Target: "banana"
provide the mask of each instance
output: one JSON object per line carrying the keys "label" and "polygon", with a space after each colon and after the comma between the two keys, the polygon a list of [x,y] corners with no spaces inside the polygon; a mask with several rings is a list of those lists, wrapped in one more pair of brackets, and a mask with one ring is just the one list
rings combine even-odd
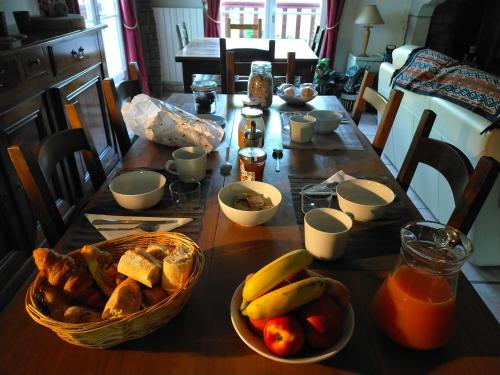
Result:
{"label": "banana", "polygon": [[336,280],[329,278],[325,277],[325,294],[326,294],[334,298],[342,308],[346,306],[350,303],[350,295],[348,290],[346,286],[342,283]]}
{"label": "banana", "polygon": [[290,252],[276,259],[259,270],[245,283],[242,293],[243,300],[240,310],[243,310],[248,304],[248,303],[265,294],[289,276],[307,267],[313,260],[313,256],[304,249],[299,249]]}
{"label": "banana", "polygon": [[283,315],[323,295],[326,283],[323,277],[310,277],[296,282],[270,292],[252,301],[241,313],[252,319],[267,319]]}

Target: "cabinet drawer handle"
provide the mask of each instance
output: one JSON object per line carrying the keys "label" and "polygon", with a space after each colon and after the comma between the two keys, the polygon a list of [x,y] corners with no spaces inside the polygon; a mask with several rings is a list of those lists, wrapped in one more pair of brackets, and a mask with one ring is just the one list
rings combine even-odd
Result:
{"label": "cabinet drawer handle", "polygon": [[41,64],[41,60],[38,58],[33,58],[31,61],[32,65],[39,65]]}
{"label": "cabinet drawer handle", "polygon": [[79,47],[78,51],[72,50],[71,53],[74,58],[79,60],[84,59],[85,55],[84,53],[84,49],[83,47]]}

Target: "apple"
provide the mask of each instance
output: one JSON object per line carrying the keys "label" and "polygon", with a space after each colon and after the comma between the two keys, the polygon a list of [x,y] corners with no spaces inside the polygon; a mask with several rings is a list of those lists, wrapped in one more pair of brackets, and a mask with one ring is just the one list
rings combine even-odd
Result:
{"label": "apple", "polygon": [[303,269],[291,275],[287,278],[287,281],[291,283],[305,279],[311,277],[308,272],[307,269]]}
{"label": "apple", "polygon": [[283,357],[292,356],[301,350],[304,344],[304,333],[301,325],[297,319],[291,316],[287,315],[269,319],[264,328],[263,335],[265,344],[268,349],[278,356]]}
{"label": "apple", "polygon": [[263,337],[263,334],[264,328],[269,319],[253,319],[249,318],[249,323],[252,330],[260,336]]}
{"label": "apple", "polygon": [[319,349],[324,349],[333,345],[338,339],[341,332],[343,315],[342,310],[334,298],[324,294],[323,296],[302,307],[299,311],[299,316],[304,329],[306,344],[312,348]]}

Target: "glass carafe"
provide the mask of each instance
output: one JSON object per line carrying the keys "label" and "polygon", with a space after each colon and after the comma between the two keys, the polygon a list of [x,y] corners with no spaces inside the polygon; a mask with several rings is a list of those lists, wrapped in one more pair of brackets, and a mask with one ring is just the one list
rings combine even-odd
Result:
{"label": "glass carafe", "polygon": [[437,348],[446,344],[452,336],[454,325],[454,311],[457,285],[460,268],[471,255],[472,245],[469,239],[462,233],[451,227],[435,222],[417,221],[406,224],[401,230],[401,249],[397,263],[375,295],[372,305],[373,316],[381,330],[395,342],[414,349],[425,350]]}

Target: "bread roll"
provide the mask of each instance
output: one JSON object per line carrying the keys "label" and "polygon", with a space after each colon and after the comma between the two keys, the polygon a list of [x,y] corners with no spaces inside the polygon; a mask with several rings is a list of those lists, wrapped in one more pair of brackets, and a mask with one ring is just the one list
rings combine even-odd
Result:
{"label": "bread roll", "polygon": [[153,285],[159,282],[161,275],[161,262],[140,248],[136,248],[135,250],[129,250],[124,253],[120,259],[118,265],[118,271],[123,274],[149,287],[153,287]]}
{"label": "bread roll", "polygon": [[142,301],[142,296],[140,286],[136,281],[129,277],[117,287],[116,287],[104,308],[102,315],[102,319],[110,319],[127,315],[139,311]]}
{"label": "bread roll", "polygon": [[314,94],[314,90],[310,87],[303,87],[301,91],[301,96],[304,97],[312,97]]}
{"label": "bread roll", "polygon": [[143,299],[143,305],[144,307],[148,307],[154,305],[168,297],[168,293],[159,286],[155,286],[157,287],[149,288],[144,288],[142,289]]}
{"label": "bread roll", "polygon": [[181,245],[172,253],[166,256],[163,261],[163,268],[161,284],[163,289],[169,293],[173,293],[182,287],[188,279],[191,273],[193,260],[193,255],[191,251],[185,247]]}
{"label": "bread roll", "polygon": [[84,323],[101,321],[102,319],[101,314],[93,310],[80,306],[70,306],[65,310],[64,315],[64,321],[68,323]]}
{"label": "bread roll", "polygon": [[159,260],[162,261],[164,257],[168,254],[167,248],[163,246],[159,245],[149,245],[146,250],[146,252],[154,257]]}
{"label": "bread roll", "polygon": [[284,93],[286,96],[293,97],[295,96],[295,88],[293,87],[287,87],[284,91]]}
{"label": "bread roll", "polygon": [[110,296],[117,285],[115,278],[116,272],[116,265],[113,264],[113,257],[109,252],[101,250],[94,246],[83,246],[80,251],[87,265],[90,272],[96,283],[103,293],[108,297]]}

